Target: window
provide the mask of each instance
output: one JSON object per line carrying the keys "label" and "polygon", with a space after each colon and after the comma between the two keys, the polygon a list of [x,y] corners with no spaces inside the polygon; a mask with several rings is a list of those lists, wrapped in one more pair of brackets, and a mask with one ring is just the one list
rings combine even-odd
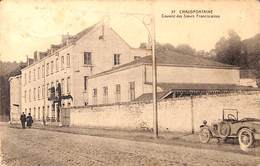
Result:
{"label": "window", "polygon": [[61,69],[64,69],[64,56],[61,56]]}
{"label": "window", "polygon": [[47,97],[50,97],[49,84],[48,82],[47,85]]}
{"label": "window", "polygon": [[27,74],[25,72],[24,77],[24,83],[26,86],[27,82]]}
{"label": "window", "polygon": [[47,115],[46,116],[47,120],[49,120],[49,116],[50,114],[49,113],[50,109],[49,108],[51,107],[47,106]]}
{"label": "window", "polygon": [[92,63],[92,56],[91,52],[84,52],[84,65],[91,65]]}
{"label": "window", "polygon": [[131,101],[135,99],[135,82],[129,82],[129,100]]}
{"label": "window", "polygon": [[119,65],[120,63],[120,54],[114,54],[114,65]]}
{"label": "window", "polygon": [[46,119],[45,114],[46,114],[45,111],[45,107],[43,105],[42,110],[42,119],[46,120],[44,119]]}
{"label": "window", "polygon": [[33,96],[34,102],[36,99],[36,87],[35,89],[34,87]]}
{"label": "window", "polygon": [[106,104],[108,103],[108,87],[106,86],[104,87],[103,88],[103,103]]}
{"label": "window", "polygon": [[38,120],[40,120],[40,107],[38,107]]}
{"label": "window", "polygon": [[40,98],[40,85],[38,88],[38,101]]}
{"label": "window", "polygon": [[67,67],[70,67],[70,54],[68,53],[66,57],[67,65]]}
{"label": "window", "polygon": [[121,102],[121,89],[120,84],[117,84],[116,86],[116,90],[115,94],[116,94],[115,98],[115,102]]}
{"label": "window", "polygon": [[33,76],[34,76],[33,80],[35,81],[36,79],[36,69],[34,69],[34,71]]}
{"label": "window", "polygon": [[84,90],[86,91],[87,90],[87,86],[88,76],[84,76]]}
{"label": "window", "polygon": [[24,94],[24,100],[25,104],[27,101],[26,96],[27,98],[27,91],[25,89]]}
{"label": "window", "polygon": [[56,71],[57,73],[59,69],[59,65],[58,58],[56,58],[56,63],[55,61],[56,65]]}
{"label": "window", "polygon": [[54,68],[54,63],[55,62],[51,61],[51,74],[53,74]]}
{"label": "window", "polygon": [[31,102],[31,88],[29,91],[29,102]]}
{"label": "window", "polygon": [[95,89],[97,88],[93,89],[93,104],[97,104],[97,89]]}
{"label": "window", "polygon": [[40,79],[40,67],[38,67],[38,79]]}
{"label": "window", "polygon": [[65,90],[64,92],[64,79],[62,79],[61,82],[61,94],[64,94]]}
{"label": "window", "polygon": [[48,77],[49,73],[49,63],[47,63],[46,70],[46,74]]}
{"label": "window", "polygon": [[33,119],[36,119],[36,108],[34,107]]}
{"label": "window", "polygon": [[42,85],[42,97],[44,100],[45,96],[45,85]]}
{"label": "window", "polygon": [[29,71],[29,82],[31,82],[31,71]]}
{"label": "window", "polygon": [[55,86],[57,89],[59,81],[57,79],[56,82]]}
{"label": "window", "polygon": [[44,78],[45,74],[45,67],[46,66],[42,65],[42,78]]}
{"label": "window", "polygon": [[70,78],[71,77],[67,77],[67,93],[70,93],[71,91],[70,86],[71,88],[70,83],[71,85]]}

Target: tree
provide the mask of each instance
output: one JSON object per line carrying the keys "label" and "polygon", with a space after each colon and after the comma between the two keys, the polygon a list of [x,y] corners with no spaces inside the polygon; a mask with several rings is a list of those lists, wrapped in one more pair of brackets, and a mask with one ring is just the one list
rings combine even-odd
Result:
{"label": "tree", "polygon": [[227,38],[223,37],[217,42],[215,46],[216,58],[217,61],[228,64],[233,65],[244,67],[248,66],[247,63],[247,56],[245,51],[242,51],[242,44],[241,40],[239,36],[235,31],[231,30],[228,32],[228,36]]}
{"label": "tree", "polygon": [[176,47],[176,52],[177,52],[190,55],[196,55],[196,50],[189,45],[187,44],[181,44]]}

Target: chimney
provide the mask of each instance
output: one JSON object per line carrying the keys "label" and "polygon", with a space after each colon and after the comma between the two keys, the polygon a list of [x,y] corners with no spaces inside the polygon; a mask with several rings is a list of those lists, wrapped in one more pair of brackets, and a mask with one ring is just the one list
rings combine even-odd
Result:
{"label": "chimney", "polygon": [[64,45],[68,45],[69,43],[69,41],[71,37],[69,34],[69,33],[68,31],[66,35],[62,35],[62,42]]}
{"label": "chimney", "polygon": [[36,51],[34,51],[34,60],[35,62],[38,61],[38,52]]}

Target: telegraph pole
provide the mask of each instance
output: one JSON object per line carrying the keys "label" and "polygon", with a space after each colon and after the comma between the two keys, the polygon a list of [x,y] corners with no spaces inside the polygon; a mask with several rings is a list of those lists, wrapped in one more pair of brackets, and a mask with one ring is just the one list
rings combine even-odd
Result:
{"label": "telegraph pole", "polygon": [[152,48],[152,65],[153,85],[153,118],[154,138],[157,139],[158,137],[158,114],[157,97],[157,69],[156,64],[155,47],[155,22],[154,7],[152,2],[152,6],[151,23],[151,30]]}

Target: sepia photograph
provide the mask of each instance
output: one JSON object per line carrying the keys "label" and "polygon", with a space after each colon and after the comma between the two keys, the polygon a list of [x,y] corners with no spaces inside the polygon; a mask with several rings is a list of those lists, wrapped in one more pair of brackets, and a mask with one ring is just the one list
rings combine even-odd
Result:
{"label": "sepia photograph", "polygon": [[260,166],[260,0],[255,0],[139,0],[23,0],[0,0],[0,166],[163,166]]}

